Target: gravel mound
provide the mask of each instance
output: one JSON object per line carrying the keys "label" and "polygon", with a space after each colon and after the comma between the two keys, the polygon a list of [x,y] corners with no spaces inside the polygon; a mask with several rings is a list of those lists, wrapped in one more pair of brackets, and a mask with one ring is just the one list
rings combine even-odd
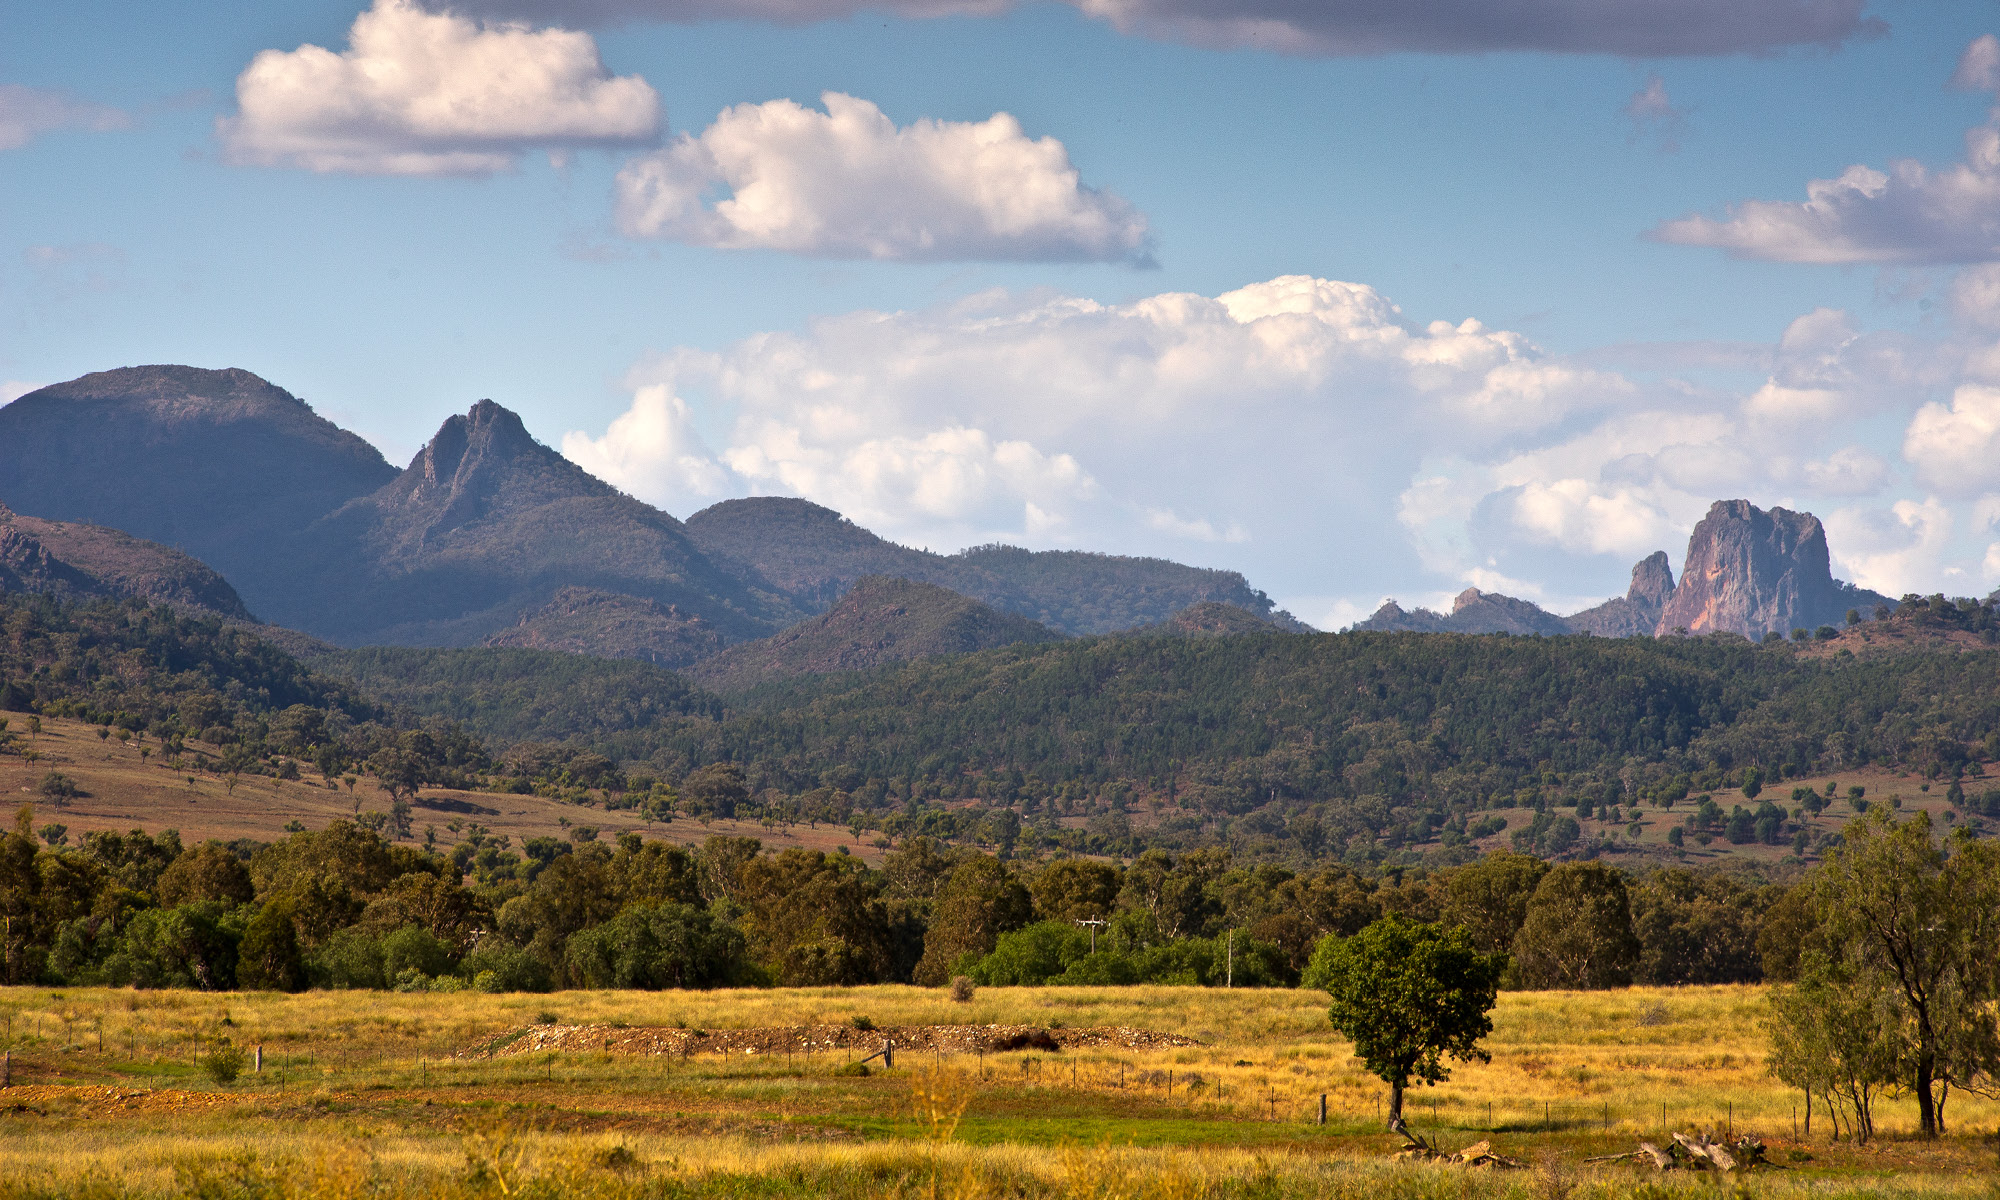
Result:
{"label": "gravel mound", "polygon": [[1046,1050],[1045,1039],[1062,1051],[1109,1048],[1134,1049],[1199,1045],[1195,1038],[1127,1027],[1046,1028],[1028,1025],[937,1025],[885,1026],[864,1030],[848,1025],[714,1029],[551,1024],[521,1027],[461,1050],[458,1058],[486,1058],[544,1051],[601,1052],[684,1057],[700,1054],[796,1054],[879,1049],[888,1041],[900,1052],[966,1054],[1038,1046]]}

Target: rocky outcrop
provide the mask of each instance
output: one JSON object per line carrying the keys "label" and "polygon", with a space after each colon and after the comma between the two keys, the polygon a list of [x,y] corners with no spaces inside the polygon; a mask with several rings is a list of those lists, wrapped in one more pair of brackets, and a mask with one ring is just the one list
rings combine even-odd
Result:
{"label": "rocky outcrop", "polygon": [[1774,631],[1783,634],[1795,629],[1842,623],[1849,608],[1870,614],[1878,604],[1893,604],[1887,597],[1832,578],[1825,530],[1817,517],[1780,508],[1760,510],[1746,500],[1717,501],[1692,532],[1680,582],[1665,605],[1655,628],[1655,634],[1729,632],[1756,639]]}
{"label": "rocky outcrop", "polygon": [[1593,608],[1571,615],[1566,621],[1572,631],[1607,637],[1650,636],[1654,634],[1666,605],[1676,588],[1666,551],[1657,551],[1634,566],[1628,592]]}
{"label": "rocky outcrop", "polygon": [[1352,627],[1355,631],[1379,631],[1530,634],[1557,635],[1572,632],[1567,622],[1530,602],[1469,587],[1455,597],[1452,612],[1446,616],[1424,608],[1406,611],[1392,600],[1386,602],[1367,620]]}
{"label": "rocky outcrop", "polygon": [[[805,615],[781,598],[758,593],[701,553],[680,521],[603,483],[532,437],[516,414],[487,399],[448,419],[399,476],[316,523],[304,539],[300,556],[318,566],[321,592],[339,600],[318,605],[303,628],[343,644],[471,645],[516,626],[522,613],[542,610],[566,586],[636,598],[702,621],[725,642],[761,636]],[[587,619],[569,621],[565,636],[579,632]],[[587,649],[571,639],[564,648]]]}

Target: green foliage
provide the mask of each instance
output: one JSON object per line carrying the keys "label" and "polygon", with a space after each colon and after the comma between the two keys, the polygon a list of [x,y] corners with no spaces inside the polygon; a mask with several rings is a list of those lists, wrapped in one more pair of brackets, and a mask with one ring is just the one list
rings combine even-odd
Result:
{"label": "green foliage", "polygon": [[314,659],[319,670],[351,678],[368,693],[425,716],[447,718],[497,742],[584,740],[603,746],[623,745],[636,732],[673,718],[721,716],[722,702],[698,689],[681,676],[646,663],[526,649],[419,649],[381,646],[341,651]]}
{"label": "green foliage", "polygon": [[745,938],[734,928],[717,921],[711,911],[693,904],[667,902],[631,906],[610,921],[576,933],[568,941],[570,972],[583,986],[595,988],[708,988],[744,983],[750,974]]}
{"label": "green foliage", "polygon": [[1566,863],[1552,868],[1538,884],[1527,906],[1526,918],[1512,948],[1522,985],[1531,988],[1605,988],[1629,985],[1640,948],[1633,931],[1627,885],[1621,873],[1603,863]]}
{"label": "green foliage", "polygon": [[1941,845],[1925,812],[1901,823],[1879,810],[1848,825],[1843,845],[1831,852],[1808,884],[1812,913],[1830,961],[1826,971],[1848,995],[1865,996],[1895,1024],[1895,1075],[1885,1080],[1917,1097],[1922,1133],[1931,1137],[1943,1133],[1943,1104],[1950,1086],[1976,1086],[2000,1072],[2000,1019],[1993,1007],[2000,998],[2000,969],[1996,969],[1992,947],[2000,941],[2000,849],[1957,832]]}
{"label": "green foliage", "polygon": [[1372,1073],[1390,1085],[1389,1124],[1399,1129],[1404,1089],[1412,1077],[1432,1086],[1450,1076],[1444,1060],[1490,1062],[1490,1055],[1477,1045],[1492,1029],[1490,1016],[1505,963],[1504,956],[1480,954],[1466,930],[1388,916],[1351,937],[1332,939],[1317,976],[1332,998],[1329,1014],[1333,1026],[1354,1043],[1354,1052]]}

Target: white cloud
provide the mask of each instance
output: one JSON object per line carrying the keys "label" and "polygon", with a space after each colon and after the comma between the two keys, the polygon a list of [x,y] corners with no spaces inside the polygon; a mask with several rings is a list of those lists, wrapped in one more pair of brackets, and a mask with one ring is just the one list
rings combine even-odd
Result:
{"label": "white cloud", "polygon": [[1944,493],[1962,495],[1989,490],[2000,485],[2000,388],[1969,383],[1954,389],[1950,403],[1930,402],[1919,408],[1906,429],[1902,454],[1914,466],[1918,480]]}
{"label": "white cloud", "polygon": [[642,391],[629,415],[600,436],[571,435],[565,452],[636,495],[668,502],[686,494],[678,442],[648,434],[663,393],[732,417],[731,433],[712,458],[732,472],[737,490],[805,495],[886,534],[926,545],[955,546],[996,536],[1235,562],[1239,553],[1279,555],[1332,511],[1347,511],[1346,528],[1324,536],[1327,551],[1409,560],[1387,501],[1409,479],[1426,438],[1474,452],[1619,402],[1624,382],[1544,356],[1519,335],[1466,322],[1412,326],[1388,300],[1364,285],[1286,276],[1214,296],[1167,292],[1118,306],[1067,296],[984,293],[932,311],[862,312],[817,320],[805,334],[762,334],[716,354],[679,350],[641,366],[632,381]]}
{"label": "white cloud", "polygon": [[2000,390],[1968,375],[1987,341],[1956,333],[1926,343],[1904,333],[1863,330],[1839,310],[1807,312],[1749,361],[1769,364],[1762,387],[1734,391],[1635,381],[1543,354],[1519,334],[1475,321],[1413,321],[1372,287],[1290,275],[1214,295],[1162,293],[1119,304],[1050,293],[985,292],[919,312],[848,312],[711,351],[672,350],[632,369],[633,408],[607,428],[565,438],[566,454],[633,493],[682,513],[727,494],[803,494],[899,541],[945,549],[1001,538],[1035,546],[1077,546],[1231,567],[1334,628],[1372,610],[1385,591],[1411,604],[1472,585],[1573,610],[1590,597],[1623,592],[1631,563],[1660,548],[1678,559],[1690,530],[1716,499],[1740,497],[1822,515],[1841,576],[1885,590],[1962,591],[1981,572],[2000,512]]}
{"label": "white cloud", "polygon": [[[1613,54],[1634,57],[1764,53],[1802,46],[1829,48],[1887,32],[1883,22],[1863,16],[1864,0],[1439,0],[1422,4],[1393,0],[1065,0],[1081,11],[1128,34],[1218,48],[1249,47],[1297,55],[1368,55],[1398,52],[1475,53],[1510,50]],[[469,0],[470,10],[528,19],[597,25],[639,20],[761,19],[792,24],[844,19],[863,11],[884,11],[907,17],[997,15],[1016,6],[1011,0]]]}
{"label": "white cloud", "polygon": [[1985,34],[1973,40],[1962,53],[1949,85],[1956,90],[1993,92],[2000,91],[2000,39],[1991,34]]}
{"label": "white cloud", "polygon": [[80,100],[64,92],[39,89],[17,84],[0,84],[0,150],[10,150],[25,146],[42,134],[70,129],[106,132],[131,128],[131,117],[122,110]]}
{"label": "white cloud", "polygon": [[[1983,263],[2000,259],[2000,108],[1985,123],[1965,133],[1965,160],[1935,171],[1911,159],[1892,162],[1887,171],[1853,164],[1835,178],[1810,181],[1805,202],[1750,200],[1733,206],[1723,220],[1695,214],[1661,224],[1649,236],[1666,242],[1723,249],[1734,257],[1809,263]],[[2000,44],[1989,34],[1968,46],[1952,82],[1985,89],[2000,85]]]}
{"label": "white cloud", "polygon": [[594,440],[573,432],[564,436],[562,449],[565,456],[599,478],[621,485],[643,469],[651,498],[664,506],[686,510],[724,496],[736,484],[733,476],[713,455],[695,429],[692,414],[685,401],[660,384],[637,389],[630,409],[613,420],[604,438]]}
{"label": "white cloud", "polygon": [[1952,512],[1934,497],[1919,501],[1907,499],[1895,502],[1888,510],[1840,509],[1822,516],[1834,560],[1853,582],[1895,598],[1907,593],[1939,590],[1946,575],[1963,575],[1943,563],[1954,524]]}
{"label": "white cloud", "polygon": [[1084,186],[1062,143],[1050,137],[1030,139],[1013,116],[1001,112],[980,123],[922,119],[900,129],[870,101],[828,91],[823,113],[784,99],[726,109],[709,128],[628,163],[617,175],[617,223],[628,236],[667,239],[728,249],[772,249],[827,257],[916,260],[1150,261],[1150,239],[1144,217],[1122,198]]}
{"label": "white cloud", "polygon": [[217,121],[227,159],[238,164],[299,167],[320,172],[396,175],[485,174],[509,169],[527,149],[639,144],[656,138],[661,125],[660,100],[640,77],[609,75],[589,34],[508,24],[481,24],[460,15],[427,13],[408,0],[379,0],[354,21],[345,53],[307,44],[289,52],[268,49],[257,55],[236,81],[239,114]]}
{"label": "white cloud", "polygon": [[1847,446],[1822,459],[1803,463],[1799,470],[1799,477],[1811,491],[1825,496],[1859,496],[1876,494],[1891,481],[1891,466],[1882,457],[1860,446]]}

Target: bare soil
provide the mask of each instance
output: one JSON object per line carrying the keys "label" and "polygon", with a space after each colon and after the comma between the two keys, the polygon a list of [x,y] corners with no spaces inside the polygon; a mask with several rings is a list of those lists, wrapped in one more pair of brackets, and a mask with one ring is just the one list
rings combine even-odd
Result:
{"label": "bare soil", "polygon": [[1201,1044],[1196,1038],[1129,1027],[1048,1028],[1028,1025],[894,1025],[863,1030],[851,1024],[723,1029],[552,1024],[524,1026],[468,1047],[455,1056],[461,1059],[516,1055],[548,1051],[588,1053],[599,1052],[662,1056],[802,1054],[860,1050],[877,1051],[887,1044],[902,1052],[961,1054],[1019,1048],[1018,1040],[1045,1034],[1062,1050],[1111,1048],[1124,1049],[1187,1047]]}

